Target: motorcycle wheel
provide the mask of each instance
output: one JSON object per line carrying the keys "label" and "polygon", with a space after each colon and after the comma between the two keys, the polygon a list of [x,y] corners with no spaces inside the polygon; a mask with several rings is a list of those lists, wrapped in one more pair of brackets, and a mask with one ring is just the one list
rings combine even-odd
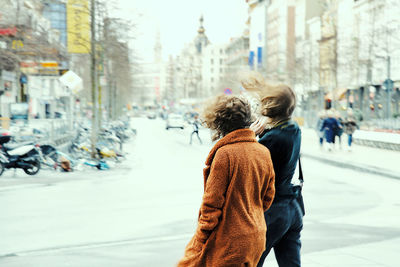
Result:
{"label": "motorcycle wheel", "polygon": [[2,175],[5,169],[5,166],[3,162],[0,162],[0,177]]}
{"label": "motorcycle wheel", "polygon": [[30,175],[34,175],[38,173],[41,167],[39,159],[37,159],[33,162],[32,163],[32,167],[30,168],[25,168],[23,169],[26,174]]}

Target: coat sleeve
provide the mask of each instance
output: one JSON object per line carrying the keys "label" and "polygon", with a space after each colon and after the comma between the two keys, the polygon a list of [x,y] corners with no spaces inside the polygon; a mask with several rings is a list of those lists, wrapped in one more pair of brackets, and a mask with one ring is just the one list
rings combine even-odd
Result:
{"label": "coat sleeve", "polygon": [[205,243],[214,228],[218,225],[219,219],[222,213],[222,209],[224,205],[226,192],[230,181],[229,172],[229,160],[227,154],[218,150],[211,165],[211,169],[206,182],[202,203],[200,209],[200,215],[198,221],[198,225],[195,236],[198,241]]}
{"label": "coat sleeve", "polygon": [[263,200],[263,207],[264,211],[268,210],[272,204],[273,200],[275,196],[275,175],[272,163],[269,164],[270,168],[270,172],[268,173],[269,177],[267,177],[268,185],[267,183],[267,188],[266,188]]}
{"label": "coat sleeve", "polygon": [[320,131],[323,131],[325,129],[326,125],[326,120],[324,119],[321,126]]}

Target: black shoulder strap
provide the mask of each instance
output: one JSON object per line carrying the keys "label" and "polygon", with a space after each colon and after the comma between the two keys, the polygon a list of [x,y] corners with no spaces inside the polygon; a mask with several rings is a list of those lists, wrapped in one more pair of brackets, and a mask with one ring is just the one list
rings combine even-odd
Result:
{"label": "black shoulder strap", "polygon": [[298,178],[300,182],[300,185],[303,186],[304,181],[302,169],[301,165],[300,154],[299,156],[299,160],[298,158],[299,164],[299,176]]}

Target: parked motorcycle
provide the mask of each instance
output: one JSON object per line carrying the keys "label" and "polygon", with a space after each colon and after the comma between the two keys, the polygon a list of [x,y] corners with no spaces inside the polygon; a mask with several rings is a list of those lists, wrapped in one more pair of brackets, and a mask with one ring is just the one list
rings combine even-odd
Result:
{"label": "parked motorcycle", "polygon": [[41,167],[40,160],[40,156],[38,150],[34,145],[28,144],[8,144],[12,137],[10,136],[0,136],[0,144],[1,148],[0,157],[0,176],[4,171],[4,169],[17,168],[21,168],[26,174],[30,175],[34,175],[38,173]]}

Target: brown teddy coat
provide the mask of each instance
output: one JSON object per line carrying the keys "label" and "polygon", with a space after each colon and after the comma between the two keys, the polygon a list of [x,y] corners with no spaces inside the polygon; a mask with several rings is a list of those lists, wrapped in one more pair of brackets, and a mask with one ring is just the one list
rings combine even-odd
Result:
{"label": "brown teddy coat", "polygon": [[199,266],[203,267],[234,266],[256,266],[261,255],[265,249],[266,225],[263,212],[268,209],[272,203],[275,193],[274,180],[275,176],[269,150],[257,142],[253,131],[246,129],[239,129],[228,134],[218,141],[208,155],[204,172],[204,194],[199,213],[198,226],[195,234],[185,249],[185,255],[176,266]]}

